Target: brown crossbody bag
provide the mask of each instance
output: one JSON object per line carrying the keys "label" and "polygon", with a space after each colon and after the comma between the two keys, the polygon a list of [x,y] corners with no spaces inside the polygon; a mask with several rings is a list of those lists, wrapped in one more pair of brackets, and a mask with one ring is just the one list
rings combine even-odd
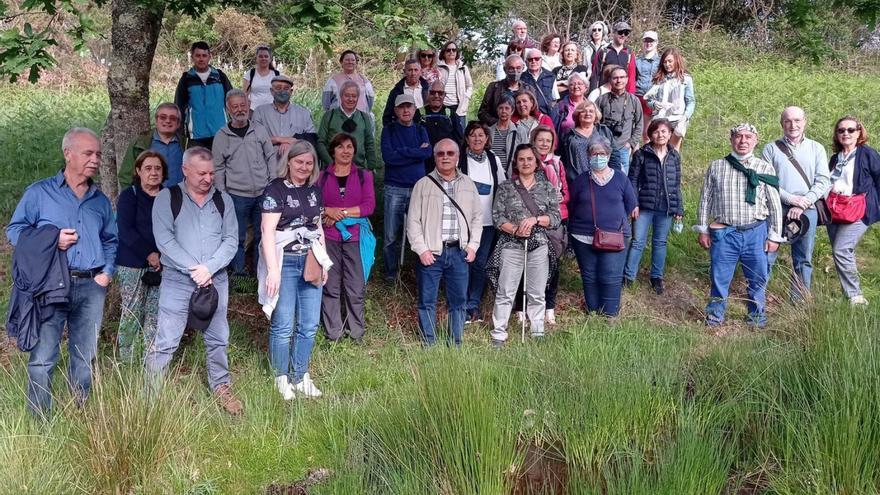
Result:
{"label": "brown crossbody bag", "polygon": [[600,251],[617,252],[622,251],[626,248],[624,235],[622,231],[623,221],[621,224],[621,229],[617,231],[613,231],[603,230],[598,227],[596,217],[596,209],[594,183],[592,177],[588,177],[590,187],[592,214],[594,225],[594,230],[592,246],[596,250]]}

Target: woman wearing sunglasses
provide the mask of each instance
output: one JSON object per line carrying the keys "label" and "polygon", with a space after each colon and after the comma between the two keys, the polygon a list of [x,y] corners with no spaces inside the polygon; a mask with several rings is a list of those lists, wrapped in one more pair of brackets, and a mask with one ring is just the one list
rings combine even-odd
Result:
{"label": "woman wearing sunglasses", "polygon": [[430,48],[418,50],[417,56],[421,69],[421,78],[428,82],[429,86],[441,76],[437,64],[437,57],[434,49]]}
{"label": "woman wearing sunglasses", "polygon": [[464,63],[456,43],[448,40],[443,46],[440,52],[441,59],[438,65],[440,75],[439,80],[443,82],[445,91],[444,106],[450,109],[450,113],[456,117],[451,119],[457,136],[463,136],[469,104],[473,91],[473,83],[469,69]]}
{"label": "woman wearing sunglasses", "polygon": [[320,160],[326,165],[333,161],[329,151],[329,144],[332,138],[341,132],[349,135],[356,141],[356,152],[353,160],[357,165],[372,170],[376,169],[375,142],[371,116],[357,108],[360,95],[360,87],[355,81],[347,81],[342,84],[340,91],[340,108],[333,108],[325,112],[318,127],[318,143],[317,150]]}

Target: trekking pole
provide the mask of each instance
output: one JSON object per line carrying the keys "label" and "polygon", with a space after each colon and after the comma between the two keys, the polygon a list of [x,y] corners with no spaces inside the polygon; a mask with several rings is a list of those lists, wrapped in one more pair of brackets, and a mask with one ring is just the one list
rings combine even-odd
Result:
{"label": "trekking pole", "polygon": [[398,281],[401,276],[401,270],[404,263],[405,251],[405,247],[407,240],[406,232],[407,220],[407,213],[404,213],[403,218],[403,224],[401,230],[401,245],[397,275]]}
{"label": "trekking pole", "polygon": [[525,344],[525,335],[526,321],[528,320],[527,295],[527,255],[528,239],[524,239],[523,276],[523,299],[522,306],[524,313],[524,318],[522,319],[521,336],[521,343]]}

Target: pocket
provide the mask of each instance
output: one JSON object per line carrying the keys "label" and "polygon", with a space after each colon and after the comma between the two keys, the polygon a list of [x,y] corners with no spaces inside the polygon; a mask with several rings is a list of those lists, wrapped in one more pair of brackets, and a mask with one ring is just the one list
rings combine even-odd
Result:
{"label": "pocket", "polygon": [[492,185],[474,181],[478,194],[482,196],[486,196],[491,194],[492,190]]}

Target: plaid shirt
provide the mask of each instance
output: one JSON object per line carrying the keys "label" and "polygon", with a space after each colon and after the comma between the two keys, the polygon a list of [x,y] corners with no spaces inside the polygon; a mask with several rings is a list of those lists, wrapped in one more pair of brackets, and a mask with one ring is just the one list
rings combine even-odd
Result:
{"label": "plaid shirt", "polygon": [[[746,203],[745,198],[748,180],[745,174],[736,170],[724,159],[711,162],[705,177],[698,212],[698,224],[693,228],[700,233],[708,233],[709,225],[713,223],[720,223],[732,226],[742,226],[769,218],[769,240],[776,242],[784,242],[781,236],[782,228],[782,209],[778,189],[761,181],[757,187],[755,204]],[[761,174],[776,175],[773,166],[758,157],[751,155],[739,161],[747,168],[752,169]]]}
{"label": "plaid shirt", "polygon": [[458,213],[450,198],[454,193],[454,184],[460,177],[459,173],[456,169],[456,174],[454,179],[450,181],[443,180],[441,176],[441,183],[446,193],[443,196],[443,210],[441,224],[441,239],[445,242],[455,241],[459,240],[459,230]]}

